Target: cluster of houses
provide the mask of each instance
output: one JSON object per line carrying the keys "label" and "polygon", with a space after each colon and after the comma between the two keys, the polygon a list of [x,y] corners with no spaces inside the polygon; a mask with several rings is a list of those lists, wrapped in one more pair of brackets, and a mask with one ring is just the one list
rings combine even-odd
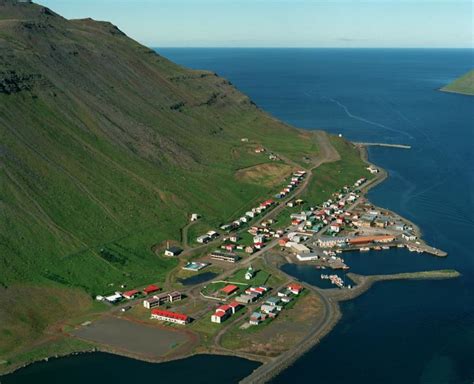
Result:
{"label": "cluster of houses", "polygon": [[293,299],[293,296],[299,295],[303,290],[303,286],[297,283],[291,283],[286,287],[282,290],[277,293],[277,296],[268,297],[265,302],[265,303],[260,306],[259,310],[254,311],[250,317],[249,322],[250,325],[257,325],[269,318],[271,319],[275,318],[278,314],[284,307],[288,303]]}
{"label": "cluster of houses", "polygon": [[259,286],[257,287],[251,287],[245,290],[245,293],[242,294],[236,297],[235,300],[236,301],[242,304],[248,304],[252,303],[256,301],[268,292],[270,288],[265,286]]}
{"label": "cluster of houses", "polygon": [[113,294],[105,296],[100,295],[96,296],[96,301],[104,301],[109,303],[114,304],[118,303],[124,300],[130,300],[135,298],[139,296],[147,296],[153,293],[158,292],[161,288],[153,284],[151,284],[140,291],[140,290],[135,289],[123,292],[118,291]]}
{"label": "cluster of houses", "polygon": [[285,187],[278,193],[274,196],[278,199],[284,198],[296,188],[298,187],[302,180],[306,175],[307,172],[303,170],[300,170],[293,173],[290,181],[289,184]]}
{"label": "cluster of houses", "polygon": [[225,224],[220,227],[221,229],[229,232],[240,228],[244,224],[246,224],[266,210],[274,205],[276,203],[270,199],[261,203],[257,206],[248,211],[242,216],[231,223]]}

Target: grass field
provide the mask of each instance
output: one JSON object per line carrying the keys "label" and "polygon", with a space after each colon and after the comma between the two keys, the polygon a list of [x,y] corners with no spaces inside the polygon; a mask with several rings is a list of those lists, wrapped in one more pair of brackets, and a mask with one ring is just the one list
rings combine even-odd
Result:
{"label": "grass field", "polygon": [[359,150],[351,143],[343,139],[331,135],[330,140],[342,158],[338,161],[322,165],[313,171],[313,177],[306,191],[302,194],[302,198],[306,201],[311,204],[317,205],[330,198],[332,194],[340,190],[345,186],[352,186],[356,180],[362,177],[369,179],[374,178],[366,168],[367,165],[361,158]]}

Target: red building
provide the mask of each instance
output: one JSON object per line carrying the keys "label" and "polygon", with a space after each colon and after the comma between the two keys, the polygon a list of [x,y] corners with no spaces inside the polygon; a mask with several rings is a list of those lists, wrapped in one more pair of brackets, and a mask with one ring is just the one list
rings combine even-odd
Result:
{"label": "red building", "polygon": [[234,285],[231,284],[226,286],[221,289],[221,292],[225,293],[226,295],[230,295],[238,290],[239,288],[235,285]]}
{"label": "red building", "polygon": [[152,284],[143,289],[143,293],[146,295],[148,295],[155,292],[159,291],[161,289],[157,286]]}
{"label": "red building", "polygon": [[138,290],[131,290],[126,292],[125,292],[122,294],[124,298],[129,299],[129,300],[134,298],[139,292]]}
{"label": "red building", "polygon": [[151,318],[154,319],[171,322],[184,325],[190,321],[190,318],[186,315],[169,311],[165,310],[157,309],[153,309],[151,312]]}

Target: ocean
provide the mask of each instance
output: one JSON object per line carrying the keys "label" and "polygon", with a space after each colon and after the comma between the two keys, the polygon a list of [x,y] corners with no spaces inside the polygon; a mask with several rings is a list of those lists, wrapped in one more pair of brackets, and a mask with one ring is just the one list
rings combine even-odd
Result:
{"label": "ocean", "polygon": [[[367,293],[342,305],[343,318],[325,339],[272,382],[289,383],[296,379],[321,383],[472,383],[474,379],[474,263],[473,246],[474,224],[474,97],[439,92],[438,89],[474,67],[474,50],[385,49],[175,49],[158,49],[159,53],[180,64],[193,68],[211,70],[228,79],[262,108],[281,120],[305,129],[323,129],[355,141],[411,144],[412,150],[375,147],[369,149],[369,160],[389,171],[389,178],[368,193],[371,202],[397,212],[419,225],[427,242],[450,253],[445,259],[398,250],[344,256],[355,272],[368,274],[455,268],[463,274],[459,279],[440,281],[397,281],[377,283]],[[258,365],[238,358],[201,356],[160,365],[155,365],[104,354],[68,357],[30,366],[2,379],[1,383],[54,382],[54,376],[62,378],[92,369],[98,365],[106,372],[120,372],[112,377],[116,383],[135,379],[170,378],[176,383],[195,382],[205,383],[215,379],[228,383],[237,382]],[[310,282],[319,272],[302,266],[290,270],[296,276]],[[87,378],[88,383],[105,382],[101,379]],[[173,372],[190,372],[186,375],[171,376]]]}

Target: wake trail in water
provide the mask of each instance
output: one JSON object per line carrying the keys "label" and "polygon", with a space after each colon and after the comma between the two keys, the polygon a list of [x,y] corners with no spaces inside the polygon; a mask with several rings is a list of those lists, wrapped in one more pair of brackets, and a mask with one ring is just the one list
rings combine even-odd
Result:
{"label": "wake trail in water", "polygon": [[408,133],[404,131],[393,128],[380,123],[363,118],[363,117],[352,114],[346,105],[343,104],[337,100],[332,98],[328,98],[328,100],[334,103],[343,109],[347,116],[353,119],[384,129],[388,131],[400,134],[407,137],[411,140],[415,139],[414,138],[413,136]]}

